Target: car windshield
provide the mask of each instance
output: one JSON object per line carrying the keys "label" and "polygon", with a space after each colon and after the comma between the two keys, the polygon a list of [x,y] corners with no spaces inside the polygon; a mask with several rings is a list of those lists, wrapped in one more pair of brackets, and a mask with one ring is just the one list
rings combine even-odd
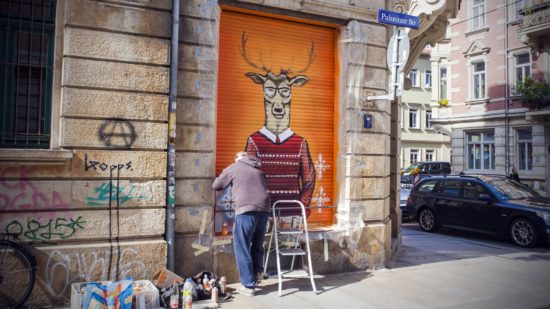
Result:
{"label": "car windshield", "polygon": [[494,194],[500,199],[507,200],[520,199],[532,197],[540,197],[540,194],[525,185],[515,181],[508,179],[497,179],[487,181]]}

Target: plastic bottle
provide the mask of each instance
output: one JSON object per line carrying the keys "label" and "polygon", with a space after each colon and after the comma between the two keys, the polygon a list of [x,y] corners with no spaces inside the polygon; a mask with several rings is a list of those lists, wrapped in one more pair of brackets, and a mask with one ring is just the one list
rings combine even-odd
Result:
{"label": "plastic bottle", "polygon": [[193,283],[191,278],[187,278],[185,281],[182,291],[182,300],[185,301],[186,297],[189,296],[193,297]]}
{"label": "plastic bottle", "polygon": [[170,308],[173,309],[177,309],[179,306],[179,295],[178,286],[176,281],[175,279],[171,288],[170,297]]}
{"label": "plastic bottle", "polygon": [[217,303],[218,301],[218,289],[217,287],[213,287],[211,293],[211,300]]}
{"label": "plastic bottle", "polygon": [[206,291],[210,291],[211,288],[209,282],[208,276],[205,273],[204,275],[203,282],[203,286]]}

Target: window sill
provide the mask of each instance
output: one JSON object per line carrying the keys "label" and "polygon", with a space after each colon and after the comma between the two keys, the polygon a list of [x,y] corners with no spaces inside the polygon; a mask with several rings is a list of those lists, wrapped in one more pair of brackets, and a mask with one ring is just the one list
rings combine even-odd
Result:
{"label": "window sill", "polygon": [[421,131],[421,128],[417,127],[410,127],[407,129],[411,130],[416,131]]}
{"label": "window sill", "polygon": [[489,98],[483,98],[485,99],[481,99],[469,100],[464,103],[466,104],[472,105],[481,104],[485,104],[489,102]]}
{"label": "window sill", "polygon": [[29,163],[35,162],[46,163],[64,163],[67,161],[71,160],[73,156],[73,152],[68,150],[55,150],[33,149],[0,149],[0,162]]}
{"label": "window sill", "polygon": [[469,31],[465,33],[466,38],[467,37],[481,33],[490,31],[488,26],[483,26],[485,27],[474,30]]}

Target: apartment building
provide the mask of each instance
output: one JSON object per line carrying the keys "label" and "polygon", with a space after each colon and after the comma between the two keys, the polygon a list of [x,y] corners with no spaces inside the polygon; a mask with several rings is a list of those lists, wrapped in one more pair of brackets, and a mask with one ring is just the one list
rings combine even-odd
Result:
{"label": "apartment building", "polygon": [[432,49],[432,77],[434,81],[431,103],[433,109],[432,122],[436,129],[449,132],[452,138],[452,167],[454,172],[504,174],[509,174],[513,166],[517,168],[521,180],[542,193],[550,193],[550,109],[544,99],[540,100],[541,105],[535,107],[522,103],[522,97],[518,91],[518,86],[529,77],[541,83],[548,83],[550,67],[550,1],[505,1],[469,0],[463,2],[456,18],[450,21],[444,42]]}

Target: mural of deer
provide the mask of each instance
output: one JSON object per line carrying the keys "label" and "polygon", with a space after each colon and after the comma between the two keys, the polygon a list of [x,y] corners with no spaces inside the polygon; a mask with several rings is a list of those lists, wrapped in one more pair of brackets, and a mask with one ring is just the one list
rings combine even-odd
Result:
{"label": "mural of deer", "polygon": [[[290,76],[293,72],[291,68],[281,69],[279,74],[275,74],[265,65],[257,65],[249,59],[246,51],[247,35],[243,32],[241,41],[240,54],[249,65],[266,73],[249,72],[244,75],[257,84],[262,85],[264,98],[264,108],[265,114],[264,127],[250,136],[247,141],[245,151],[251,155],[258,157],[261,161],[272,203],[281,200],[299,200],[308,208],[315,186],[315,168],[310,155],[308,144],[306,139],[294,133],[290,128],[292,87],[304,86],[309,80],[307,76],[301,75]],[[308,56],[308,62],[305,68],[296,72],[297,74],[306,72],[312,64],[315,57],[315,47],[312,41]],[[287,211],[286,215],[297,215],[298,211]],[[296,204],[283,205],[283,207],[296,207]]]}

